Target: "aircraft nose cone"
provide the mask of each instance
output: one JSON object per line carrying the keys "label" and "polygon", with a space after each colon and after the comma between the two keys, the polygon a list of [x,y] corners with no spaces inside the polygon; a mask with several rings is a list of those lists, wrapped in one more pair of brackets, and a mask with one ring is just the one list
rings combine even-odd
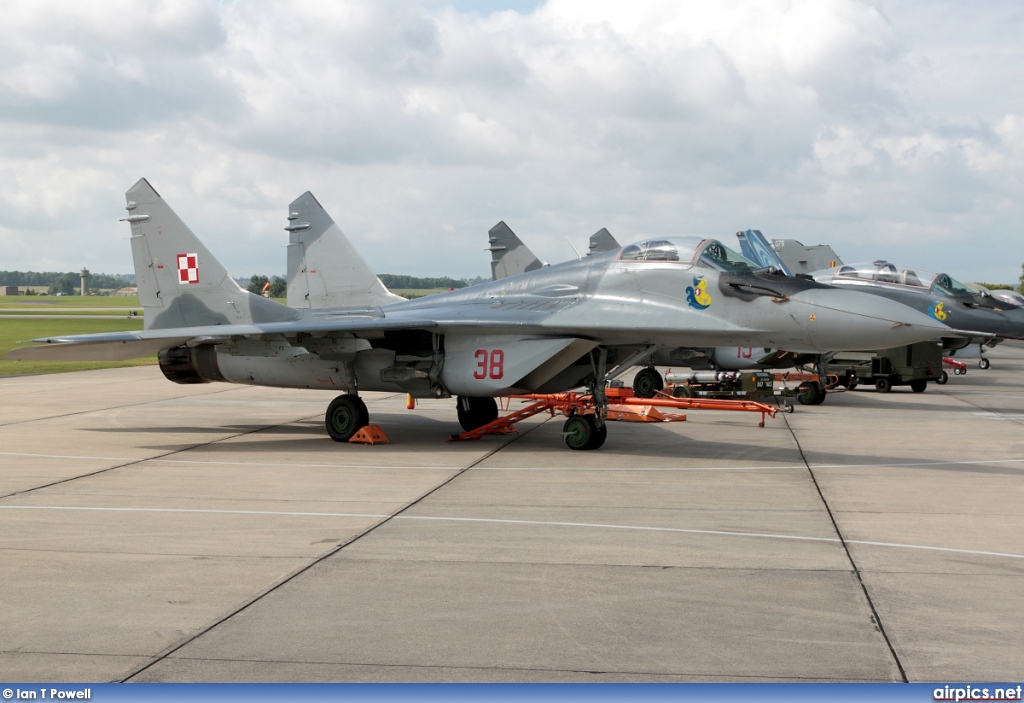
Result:
{"label": "aircraft nose cone", "polygon": [[798,296],[808,308],[808,323],[812,339],[820,351],[843,351],[874,350],[902,346],[935,338],[951,332],[949,327],[921,312],[886,298],[855,291],[832,289],[817,289]]}

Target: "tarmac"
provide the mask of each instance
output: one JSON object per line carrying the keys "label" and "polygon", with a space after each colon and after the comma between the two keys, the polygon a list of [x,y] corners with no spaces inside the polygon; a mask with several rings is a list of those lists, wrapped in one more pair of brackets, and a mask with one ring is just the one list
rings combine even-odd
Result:
{"label": "tarmac", "polygon": [[339,445],[326,437],[322,419],[328,393],[222,385],[175,386],[153,366],[0,379],[0,680],[25,681],[671,682],[676,681],[1022,681],[1024,665],[1024,349],[1001,346],[990,352],[991,370],[977,369],[918,395],[906,387],[831,394],[822,406],[802,406],[757,428],[758,414],[689,411],[686,423],[612,423],[603,449],[575,453],[561,444],[561,417],[539,416],[520,425],[520,434],[446,444],[458,428],[454,401],[425,401],[410,412],[402,395],[364,394],[372,418],[391,439],[390,445]]}

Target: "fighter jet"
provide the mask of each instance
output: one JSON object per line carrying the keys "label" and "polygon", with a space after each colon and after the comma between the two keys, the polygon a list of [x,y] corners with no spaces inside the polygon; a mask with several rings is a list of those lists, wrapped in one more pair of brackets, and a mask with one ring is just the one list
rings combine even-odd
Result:
{"label": "fighter jet", "polygon": [[[768,346],[796,350],[869,349],[906,344],[936,336],[944,328],[934,319],[892,301],[763,272],[718,241],[699,236],[657,238],[485,284],[409,301],[324,308],[292,308],[244,291],[144,178],[125,194],[140,301],[146,310],[144,330],[37,339],[42,345],[9,352],[8,359],[125,359],[157,353],[161,372],[177,383],[227,382],[243,384],[342,391],[329,405],[324,422],[330,437],[345,442],[370,421],[359,391],[404,392],[419,398],[459,397],[459,419],[465,428],[479,427],[497,416],[495,397],[525,392],[555,392],[585,386],[593,396],[596,413],[569,417],[563,436],[572,449],[596,449],[607,436],[605,384],[617,366],[629,367],[659,348],[722,345]],[[297,199],[288,215],[290,232],[326,230],[336,226],[313,197]]]}
{"label": "fighter jet", "polygon": [[[817,355],[799,354],[773,349],[756,349],[752,347],[714,347],[701,349],[683,348],[661,348],[642,361],[643,368],[633,378],[633,388],[638,396],[649,398],[664,389],[664,381],[655,366],[686,366],[699,370],[711,369],[733,371],[770,368],[785,368],[816,362]],[[492,271],[496,280],[513,274],[508,271],[523,268],[522,262],[536,262],[533,268],[540,267],[540,261],[529,248],[504,222],[500,222],[488,232],[492,255]],[[763,267],[774,267],[786,274],[791,275],[772,255],[770,246],[758,230],[746,233],[736,233],[741,242],[743,255],[749,260],[759,263]],[[588,255],[605,251],[618,250],[620,245],[605,227],[590,236]],[[505,257],[510,257],[519,264],[508,266]]]}
{"label": "fighter jet", "polygon": [[846,264],[811,274],[814,280],[847,290],[866,292],[900,302],[916,309],[943,323],[953,330],[961,333],[960,338],[944,335],[944,346],[954,349],[965,346],[970,336],[994,339],[1024,339],[1024,308],[1000,300],[985,292],[979,293],[945,273],[933,272],[920,268],[895,264],[884,260],[878,260],[871,263]]}

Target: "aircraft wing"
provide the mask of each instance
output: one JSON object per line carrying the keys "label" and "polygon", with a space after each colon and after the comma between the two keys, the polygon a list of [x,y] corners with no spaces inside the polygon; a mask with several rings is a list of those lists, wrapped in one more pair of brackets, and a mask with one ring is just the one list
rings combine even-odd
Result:
{"label": "aircraft wing", "polygon": [[43,345],[14,349],[5,356],[5,360],[32,360],[121,361],[157,353],[161,350],[182,345],[193,346],[204,343],[213,343],[233,337],[257,338],[274,336],[302,334],[351,333],[406,329],[428,329],[438,326],[435,321],[423,319],[414,321],[383,318],[373,319],[363,318],[325,319],[254,324],[213,325],[201,327],[158,329],[127,332],[102,333],[44,338],[30,340]]}

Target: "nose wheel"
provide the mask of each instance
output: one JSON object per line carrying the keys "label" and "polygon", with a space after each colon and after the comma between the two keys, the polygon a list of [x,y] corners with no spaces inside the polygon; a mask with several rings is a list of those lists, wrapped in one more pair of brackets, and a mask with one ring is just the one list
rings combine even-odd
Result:
{"label": "nose wheel", "polygon": [[369,424],[368,410],[362,399],[355,395],[345,394],[337,397],[329,404],[325,417],[325,423],[328,434],[334,440],[340,442],[346,442],[350,439],[361,429]]}
{"label": "nose wheel", "polygon": [[591,450],[600,448],[605,442],[607,435],[607,425],[603,423],[598,427],[594,414],[574,415],[568,418],[563,426],[563,437],[566,445],[572,450]]}
{"label": "nose wheel", "polygon": [[826,395],[825,390],[821,388],[819,384],[815,382],[805,382],[800,384],[796,392],[796,398],[799,403],[803,405],[819,405],[824,402]]}

